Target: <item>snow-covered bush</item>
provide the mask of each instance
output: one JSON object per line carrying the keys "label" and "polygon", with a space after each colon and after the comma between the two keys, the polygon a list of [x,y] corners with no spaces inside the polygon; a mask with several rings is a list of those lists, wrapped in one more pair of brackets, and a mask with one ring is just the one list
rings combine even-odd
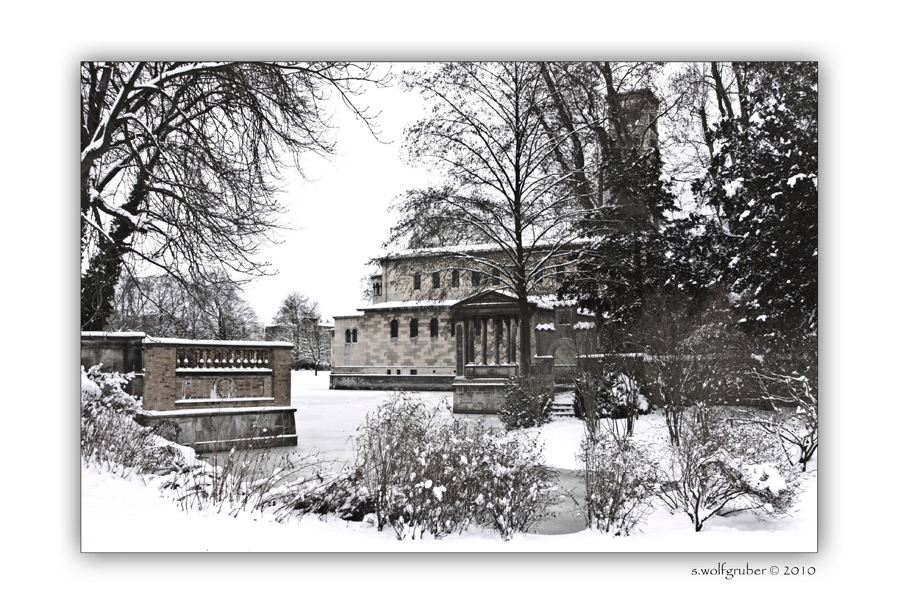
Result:
{"label": "snow-covered bush", "polygon": [[405,395],[395,395],[368,415],[356,442],[356,472],[351,474],[372,506],[378,530],[390,525],[399,539],[421,537],[427,532],[436,537],[463,531],[472,523],[497,529],[506,540],[517,532],[524,532],[545,516],[554,486],[555,473],[545,465],[536,438],[527,434],[499,434],[479,421],[456,419],[446,422],[439,421],[436,410],[426,408],[421,400]]}
{"label": "snow-covered bush", "polygon": [[521,376],[510,379],[504,390],[504,398],[498,416],[507,430],[528,428],[542,425],[550,421],[550,409],[553,398],[553,382],[548,378],[533,374],[529,376]]}
{"label": "snow-covered bush", "polygon": [[475,500],[479,525],[492,527],[500,533],[504,540],[510,540],[515,533],[525,533],[547,516],[549,506],[556,500],[557,482],[557,472],[545,464],[542,446],[536,433],[517,431],[504,434],[490,432],[485,434],[483,456],[476,460],[476,470],[473,474],[474,484],[479,485],[478,494]]}
{"label": "snow-covered bush", "polygon": [[660,499],[671,512],[688,514],[696,531],[700,531],[704,523],[714,515],[750,511],[761,519],[787,513],[799,489],[797,477],[782,456],[777,443],[771,435],[757,425],[732,420],[719,408],[705,408],[702,413],[697,411],[686,413],[682,422],[678,443],[670,443],[665,460],[661,464],[661,480]]}
{"label": "snow-covered bush", "polygon": [[205,460],[195,460],[166,477],[160,484],[161,491],[175,491],[175,498],[184,510],[203,510],[214,509],[218,512],[226,512],[235,517],[241,512],[274,508],[277,515],[284,517],[292,512],[296,501],[319,485],[318,472],[319,463],[315,455],[298,456],[293,453],[282,453],[270,448],[255,449],[251,446],[235,447],[226,452],[214,453]]}
{"label": "snow-covered bush", "polygon": [[133,418],[141,403],[122,389],[134,374],[104,373],[98,365],[85,370],[81,367],[81,453],[83,461],[86,465],[94,463],[125,475],[136,469],[139,473],[164,472],[175,467],[185,460],[181,448],[157,436],[154,430],[138,425]]}
{"label": "snow-covered bush", "polygon": [[762,399],[769,405],[768,411],[761,411],[752,414],[748,420],[760,426],[768,432],[778,436],[787,459],[793,464],[799,464],[804,473],[818,446],[818,411],[816,383],[806,376],[790,374],[779,374],[761,373],[757,371],[755,375],[759,380],[763,393]]}
{"label": "snow-covered bush", "polygon": [[618,536],[631,534],[634,529],[653,509],[652,502],[656,495],[659,478],[657,467],[658,461],[647,446],[629,438],[616,437],[609,431],[591,438],[586,435],[581,442],[581,449],[578,458],[582,465],[581,471],[585,487],[585,500],[581,508],[588,527]]}

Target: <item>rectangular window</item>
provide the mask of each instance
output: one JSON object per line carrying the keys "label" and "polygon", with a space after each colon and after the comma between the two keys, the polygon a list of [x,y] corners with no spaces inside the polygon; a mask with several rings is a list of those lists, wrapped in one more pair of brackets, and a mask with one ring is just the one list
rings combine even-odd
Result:
{"label": "rectangular window", "polygon": [[413,289],[418,291],[421,287],[421,275],[419,274],[414,274],[413,279]]}
{"label": "rectangular window", "polygon": [[439,272],[434,272],[432,275],[432,288],[440,288],[440,276]]}
{"label": "rectangular window", "polygon": [[452,287],[457,288],[458,288],[460,284],[459,281],[459,271],[457,270],[453,270],[452,272],[451,283]]}
{"label": "rectangular window", "polygon": [[410,371],[410,375],[417,375],[417,369],[411,369]]}
{"label": "rectangular window", "polygon": [[476,287],[481,285],[481,276],[480,272],[475,272],[473,271],[471,275],[471,282],[473,287]]}

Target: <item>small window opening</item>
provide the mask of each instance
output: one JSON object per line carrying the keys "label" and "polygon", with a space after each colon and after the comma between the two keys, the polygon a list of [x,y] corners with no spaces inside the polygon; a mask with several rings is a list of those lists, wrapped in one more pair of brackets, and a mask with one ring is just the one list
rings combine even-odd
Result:
{"label": "small window opening", "polygon": [[430,338],[437,338],[438,336],[439,323],[437,318],[432,318],[430,321]]}
{"label": "small window opening", "polygon": [[411,369],[410,371],[410,375],[417,375],[417,369]]}
{"label": "small window opening", "polygon": [[414,338],[418,337],[418,320],[414,318],[410,320],[410,325],[409,323],[410,331],[410,338]]}
{"label": "small window opening", "polygon": [[398,338],[399,325],[398,321],[395,319],[390,322],[390,338]]}
{"label": "small window opening", "polygon": [[352,331],[351,336],[351,342],[353,343],[357,343],[358,339],[358,330],[354,328]]}
{"label": "small window opening", "polygon": [[481,285],[481,276],[480,272],[474,271],[471,274],[471,283],[473,287],[476,287]]}
{"label": "small window opening", "polygon": [[347,329],[345,332],[345,343],[351,343],[351,333],[350,329]]}
{"label": "small window opening", "polygon": [[432,275],[432,288],[436,289],[441,287],[440,286],[440,276],[439,272],[434,272]]}
{"label": "small window opening", "polygon": [[459,271],[457,270],[453,270],[451,276],[451,283],[452,287],[458,288],[460,284]]}
{"label": "small window opening", "polygon": [[419,274],[414,274],[413,279],[413,289],[418,291],[421,287],[421,275]]}

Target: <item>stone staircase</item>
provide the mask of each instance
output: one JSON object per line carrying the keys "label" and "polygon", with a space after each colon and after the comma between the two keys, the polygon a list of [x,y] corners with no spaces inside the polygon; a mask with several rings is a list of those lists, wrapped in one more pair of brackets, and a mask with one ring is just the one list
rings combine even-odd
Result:
{"label": "stone staircase", "polygon": [[557,384],[555,391],[555,395],[551,405],[550,415],[552,418],[563,417],[575,417],[574,402],[574,385],[564,384]]}

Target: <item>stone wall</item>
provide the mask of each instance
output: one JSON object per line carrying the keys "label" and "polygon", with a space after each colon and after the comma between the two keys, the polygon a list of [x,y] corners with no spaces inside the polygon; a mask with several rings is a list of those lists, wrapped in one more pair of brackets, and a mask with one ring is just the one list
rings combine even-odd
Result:
{"label": "stone wall", "polygon": [[291,344],[282,342],[205,341],[145,338],[144,343],[145,376],[143,408],[138,414],[139,423],[167,428],[173,441],[202,450],[226,449],[238,443],[260,446],[283,446],[296,445],[295,408],[291,407]]}
{"label": "stone wall", "polygon": [[397,375],[375,374],[339,374],[331,373],[329,388],[337,390],[387,390],[410,391],[451,391],[455,377],[451,375],[447,376],[427,375]]}

